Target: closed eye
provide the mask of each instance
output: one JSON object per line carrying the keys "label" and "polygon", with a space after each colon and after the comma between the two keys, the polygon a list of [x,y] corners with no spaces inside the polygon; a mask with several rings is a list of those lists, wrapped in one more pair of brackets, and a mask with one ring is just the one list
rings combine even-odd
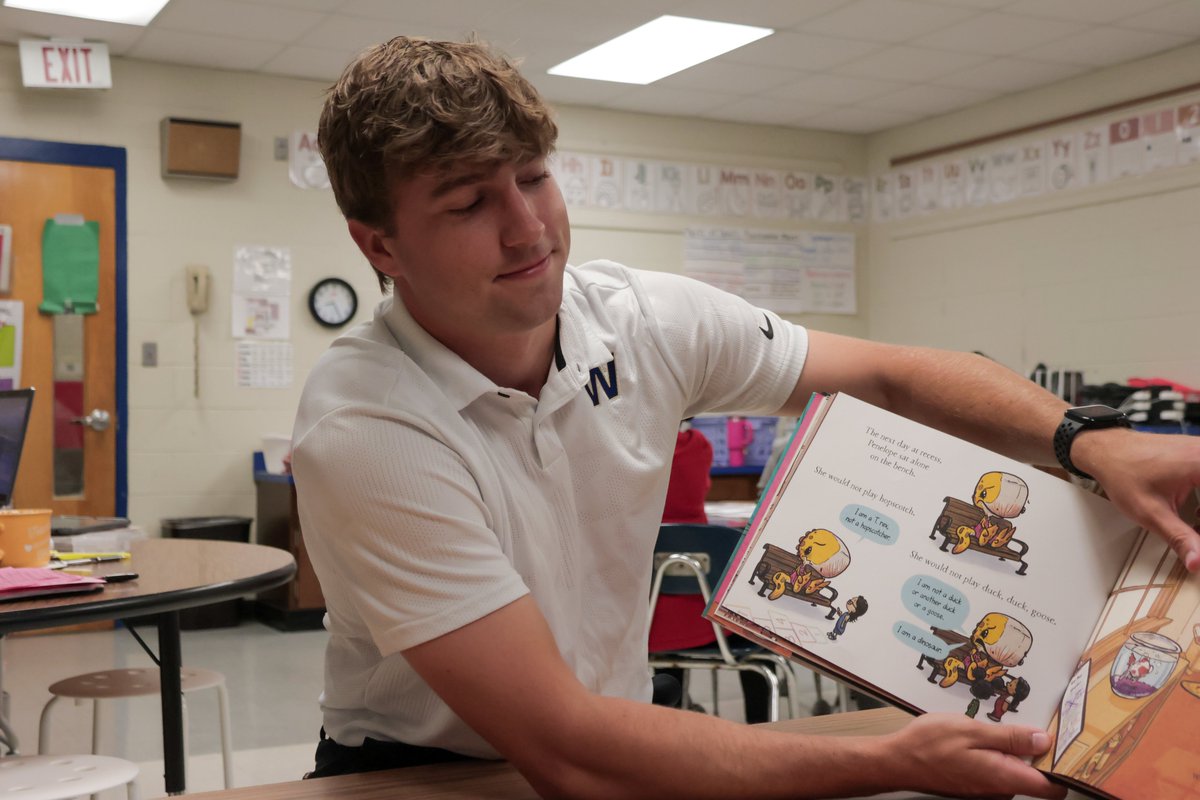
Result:
{"label": "closed eye", "polygon": [[477,197],[467,205],[459,207],[448,209],[448,213],[461,216],[467,215],[478,209],[484,201],[482,195]]}

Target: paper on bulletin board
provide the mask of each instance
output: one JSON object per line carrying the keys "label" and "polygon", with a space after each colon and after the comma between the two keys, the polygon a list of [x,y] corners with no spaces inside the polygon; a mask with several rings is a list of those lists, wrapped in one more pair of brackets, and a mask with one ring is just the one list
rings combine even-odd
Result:
{"label": "paper on bulletin board", "polygon": [[231,322],[233,338],[272,339],[288,339],[290,335],[290,321],[289,316],[291,277],[290,248],[243,245],[235,247]]}
{"label": "paper on bulletin board", "polygon": [[11,262],[12,240],[12,226],[0,223],[0,292],[7,293],[11,292]]}
{"label": "paper on bulletin board", "polygon": [[42,260],[43,298],[38,310],[48,314],[95,314],[98,310],[100,249],[99,238],[99,221],[86,221],[81,214],[58,214],[44,222],[42,241]]}
{"label": "paper on bulletin board", "polygon": [[293,348],[289,342],[271,342],[243,340],[237,342],[237,365],[236,369],[237,387],[242,388],[291,388],[293,377]]}
{"label": "paper on bulletin board", "polygon": [[0,390],[8,390],[21,387],[21,375],[23,339],[23,316],[24,306],[23,302],[15,300],[0,301]]}

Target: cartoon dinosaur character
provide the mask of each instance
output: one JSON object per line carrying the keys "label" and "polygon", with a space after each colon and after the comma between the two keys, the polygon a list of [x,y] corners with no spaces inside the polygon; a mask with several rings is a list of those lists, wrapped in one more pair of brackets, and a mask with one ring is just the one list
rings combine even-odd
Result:
{"label": "cartoon dinosaur character", "polygon": [[976,626],[970,638],[971,650],[962,658],[948,656],[943,663],[945,675],[940,684],[944,688],[951,686],[963,675],[970,683],[989,682],[1006,675],[1007,669],[1022,664],[1032,644],[1032,634],[1023,623],[1002,613],[992,612],[985,615]]}
{"label": "cartoon dinosaur character", "polygon": [[815,594],[829,584],[829,579],[841,574],[850,563],[850,553],[843,541],[829,530],[819,528],[808,531],[799,541],[795,550],[801,561],[789,574],[783,571],[776,572],[772,579],[773,587],[767,599],[775,600],[782,596],[789,585],[794,593]]}
{"label": "cartoon dinosaur character", "polygon": [[978,481],[973,494],[973,504],[984,512],[983,518],[973,526],[961,525],[956,532],[958,541],[950,551],[955,554],[963,553],[973,541],[980,545],[998,549],[1004,547],[1017,531],[1010,521],[1025,511],[1028,500],[1029,489],[1024,480],[1012,474],[996,471],[984,473]]}

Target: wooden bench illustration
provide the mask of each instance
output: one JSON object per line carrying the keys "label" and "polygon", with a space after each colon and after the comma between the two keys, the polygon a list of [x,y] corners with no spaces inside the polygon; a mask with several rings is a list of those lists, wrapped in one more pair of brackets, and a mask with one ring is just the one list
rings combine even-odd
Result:
{"label": "wooden bench illustration", "polygon": [[[943,538],[940,550],[947,551],[950,545],[959,541],[957,532],[960,526],[975,527],[985,516],[984,511],[973,504],[951,497],[944,497],[945,506],[934,525],[929,538],[934,540],[939,533]],[[1025,575],[1029,564],[1023,558],[1029,548],[1028,544],[1013,537],[1002,548],[979,544],[976,540],[971,540],[967,549],[990,555],[1004,561],[1012,561],[1020,565],[1015,574]]]}
{"label": "wooden bench illustration", "polygon": [[[773,576],[782,571],[787,576],[801,567],[801,560],[795,553],[766,542],[763,546],[764,552],[751,575],[749,582],[753,586],[756,578],[760,581],[758,596],[765,596],[768,590],[774,588]],[[832,620],[835,615],[833,604],[839,594],[831,585],[811,594],[793,591],[789,581],[785,588],[784,594],[808,602],[814,606],[830,607],[830,613],[825,617]]]}

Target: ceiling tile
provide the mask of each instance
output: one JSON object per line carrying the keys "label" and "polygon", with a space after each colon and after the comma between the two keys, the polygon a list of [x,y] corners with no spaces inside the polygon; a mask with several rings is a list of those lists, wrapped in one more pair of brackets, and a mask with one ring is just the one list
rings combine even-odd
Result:
{"label": "ceiling tile", "polygon": [[1003,7],[1013,2],[1013,0],[918,0],[921,2],[971,8],[983,10],[991,10]]}
{"label": "ceiling tile", "polygon": [[544,73],[533,73],[525,72],[527,76],[544,98],[555,103],[568,105],[601,106],[619,97],[629,94],[633,87],[627,84],[548,75]]}
{"label": "ceiling tile", "polygon": [[843,107],[803,117],[800,121],[803,127],[854,133],[871,133],[920,119],[918,114],[854,107]]}
{"label": "ceiling tile", "polygon": [[801,31],[870,41],[901,42],[932,32],[977,15],[979,10],[948,5],[913,2],[909,0],[857,0],[849,5],[803,24]]}
{"label": "ceiling tile", "polygon": [[1004,12],[1064,20],[1097,23],[1105,23],[1172,2],[1172,0],[1016,0],[1005,7]]}
{"label": "ceiling tile", "polygon": [[1084,31],[1089,27],[1086,23],[1044,19],[999,12],[990,12],[913,40],[912,44],[965,52],[999,55],[1008,55]]}
{"label": "ceiling tile", "polygon": [[559,39],[579,45],[571,55],[582,52],[590,47],[626,32],[659,16],[672,6],[673,2],[650,1],[630,6],[623,0],[601,3],[581,3],[576,0],[526,0],[520,5],[512,8],[511,13],[490,15],[486,22],[479,23],[479,28],[510,37],[520,37],[532,34],[542,39]]}
{"label": "ceiling tile", "polygon": [[1189,42],[1191,37],[1144,31],[1136,31],[1107,27],[1095,29],[1051,44],[1024,51],[1020,55],[1027,58],[1058,61],[1095,67],[1107,66],[1173,48]]}
{"label": "ceiling tile", "polygon": [[904,112],[913,112],[926,116],[938,115],[950,111],[969,107],[995,97],[997,93],[929,85],[915,85],[874,98],[870,104],[871,108]]}
{"label": "ceiling tile", "polygon": [[357,52],[384,41],[397,34],[411,32],[400,30],[401,26],[383,24],[378,20],[342,15],[329,15],[295,40],[295,44],[311,48],[340,49],[344,51]]}
{"label": "ceiling tile", "polygon": [[691,90],[662,88],[652,85],[633,88],[627,93],[601,104],[606,107],[635,112],[672,115],[698,115],[722,105],[732,103],[742,99],[742,95]]}
{"label": "ceiling tile", "polygon": [[279,53],[283,46],[277,43],[236,39],[229,37],[150,29],[130,52],[131,57],[149,60],[184,64],[229,70],[255,70]]}
{"label": "ceiling tile", "polygon": [[688,88],[738,94],[758,93],[797,81],[805,75],[801,71],[733,63],[727,63],[722,59],[714,59],[694,66],[655,82],[656,86]]}
{"label": "ceiling tile", "polygon": [[292,10],[285,14],[275,8],[230,0],[172,0],[153,21],[153,30],[186,32],[192,34],[208,34],[283,43],[292,42],[323,19],[323,15],[310,11]]}
{"label": "ceiling tile", "polygon": [[1143,13],[1121,19],[1117,24],[1121,27],[1169,33],[1173,34],[1200,35],[1200,3],[1195,0],[1177,0],[1177,2]]}
{"label": "ceiling tile", "polygon": [[831,70],[835,74],[890,80],[918,82],[929,82],[946,75],[988,61],[987,55],[978,55],[904,46],[891,47]]}
{"label": "ceiling tile", "polygon": [[835,106],[850,105],[866,99],[907,88],[908,84],[890,81],[826,74],[805,77],[791,84],[777,88],[765,94],[782,99]]}
{"label": "ceiling tile", "polygon": [[936,85],[1008,93],[1056,82],[1087,70],[1086,66],[1011,58],[1000,58],[969,68],[948,74],[935,81]]}
{"label": "ceiling tile", "polygon": [[391,0],[348,0],[338,9],[341,14],[377,19],[402,25],[425,24],[448,29],[476,29],[512,16],[513,11],[522,4],[522,0],[438,0],[434,2],[419,2]]}
{"label": "ceiling tile", "polygon": [[724,104],[703,113],[703,117],[725,121],[786,126],[795,125],[801,115],[814,113],[831,108],[817,104],[782,102],[777,99],[761,97],[749,97],[728,104]]}
{"label": "ceiling tile", "polygon": [[785,29],[849,4],[852,0],[806,0],[802,2],[781,2],[777,0],[740,0],[733,2],[726,0],[689,0],[673,8],[670,13],[682,16],[781,29]]}
{"label": "ceiling tile", "polygon": [[146,31],[144,27],[55,15],[0,7],[0,41],[16,44],[22,38],[71,38],[108,43],[111,54],[118,55],[127,52]]}
{"label": "ceiling tile", "polygon": [[884,44],[789,32],[777,33],[731,52],[723,57],[726,61],[767,66],[787,67],[807,71],[818,71],[847,62],[884,48]]}
{"label": "ceiling tile", "polygon": [[347,0],[243,0],[243,2],[273,7],[277,9],[300,10],[328,13],[340,10]]}
{"label": "ceiling tile", "polygon": [[292,45],[286,47],[262,65],[261,70],[266,73],[332,82],[338,78],[349,61],[344,51]]}

